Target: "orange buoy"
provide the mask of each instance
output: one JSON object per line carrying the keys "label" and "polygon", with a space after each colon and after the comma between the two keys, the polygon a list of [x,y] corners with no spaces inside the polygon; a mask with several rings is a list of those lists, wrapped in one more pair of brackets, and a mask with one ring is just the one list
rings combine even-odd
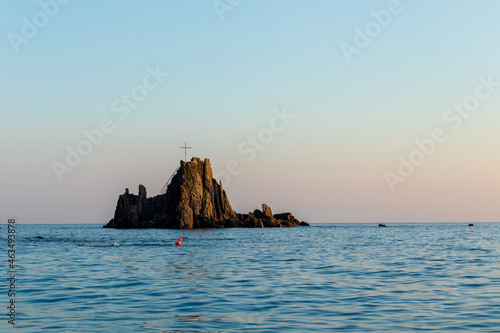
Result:
{"label": "orange buoy", "polygon": [[181,237],[179,237],[179,240],[174,244],[177,246],[182,246],[181,241],[183,241],[185,240]]}

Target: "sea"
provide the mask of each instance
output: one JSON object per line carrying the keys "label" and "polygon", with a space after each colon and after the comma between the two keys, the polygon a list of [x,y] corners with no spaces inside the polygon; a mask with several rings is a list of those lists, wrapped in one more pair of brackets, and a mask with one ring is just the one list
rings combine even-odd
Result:
{"label": "sea", "polygon": [[[8,263],[8,225],[0,225],[0,259],[4,268],[0,274],[1,332],[377,332],[500,332],[500,223],[476,223],[472,228],[466,223],[389,223],[384,229],[373,223],[347,224],[313,224],[309,227],[256,229],[163,230],[125,230],[103,229],[102,225],[84,224],[17,224],[15,231],[15,261]],[[9,322],[11,299],[15,302],[15,322]],[[182,246],[174,246],[179,237],[183,238]],[[15,297],[9,296],[9,288],[15,288]],[[15,276],[14,283],[8,278]]]}

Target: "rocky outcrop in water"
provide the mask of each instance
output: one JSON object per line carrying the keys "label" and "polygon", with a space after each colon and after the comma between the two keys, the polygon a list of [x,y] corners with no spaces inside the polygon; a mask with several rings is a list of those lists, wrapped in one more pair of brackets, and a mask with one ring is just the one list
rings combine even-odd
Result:
{"label": "rocky outcrop in water", "polygon": [[181,165],[164,194],[149,198],[147,196],[146,188],[140,184],[138,195],[130,194],[128,189],[119,197],[114,217],[104,228],[167,228],[180,229],[213,228],[246,227],[250,228],[269,227],[292,227],[309,225],[304,222],[300,222],[290,213],[277,214],[273,215],[270,207],[263,203],[262,210],[256,210],[248,214],[237,214],[232,208],[221,182],[217,182],[213,177],[211,165],[208,159],[202,161],[198,158],[194,158],[189,162],[181,161]]}

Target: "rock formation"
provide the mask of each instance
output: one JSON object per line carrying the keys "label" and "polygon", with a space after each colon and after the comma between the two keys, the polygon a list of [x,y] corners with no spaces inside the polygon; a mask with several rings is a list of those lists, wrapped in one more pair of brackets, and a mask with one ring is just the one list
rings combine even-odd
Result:
{"label": "rock formation", "polygon": [[279,214],[273,215],[270,207],[264,204],[262,206],[262,211],[257,209],[253,213],[245,214],[238,214],[233,211],[221,182],[217,183],[213,176],[211,165],[208,159],[202,161],[198,158],[194,158],[189,162],[181,161],[181,165],[168,187],[166,193],[151,198],[147,198],[146,188],[140,184],[138,195],[130,194],[128,189],[118,199],[114,217],[104,228],[166,228],[179,229],[212,228],[245,227],[253,228],[262,227],[284,227],[307,226],[307,222],[300,222],[290,213]]}

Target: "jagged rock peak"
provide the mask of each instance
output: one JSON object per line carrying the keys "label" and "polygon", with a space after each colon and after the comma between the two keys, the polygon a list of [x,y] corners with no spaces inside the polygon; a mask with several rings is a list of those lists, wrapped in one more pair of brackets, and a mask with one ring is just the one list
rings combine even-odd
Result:
{"label": "jagged rock peak", "polygon": [[262,211],[258,210],[248,214],[237,214],[232,208],[227,195],[224,190],[221,182],[214,179],[211,165],[209,159],[202,160],[194,156],[188,163],[181,160],[179,168],[168,186],[166,193],[151,198],[147,198],[146,188],[140,184],[138,195],[129,194],[128,189],[119,197],[114,217],[105,227],[110,228],[168,228],[183,229],[206,228],[241,227],[282,227],[299,226],[300,222],[294,218],[291,213],[273,215],[270,207],[265,204],[262,205]]}

